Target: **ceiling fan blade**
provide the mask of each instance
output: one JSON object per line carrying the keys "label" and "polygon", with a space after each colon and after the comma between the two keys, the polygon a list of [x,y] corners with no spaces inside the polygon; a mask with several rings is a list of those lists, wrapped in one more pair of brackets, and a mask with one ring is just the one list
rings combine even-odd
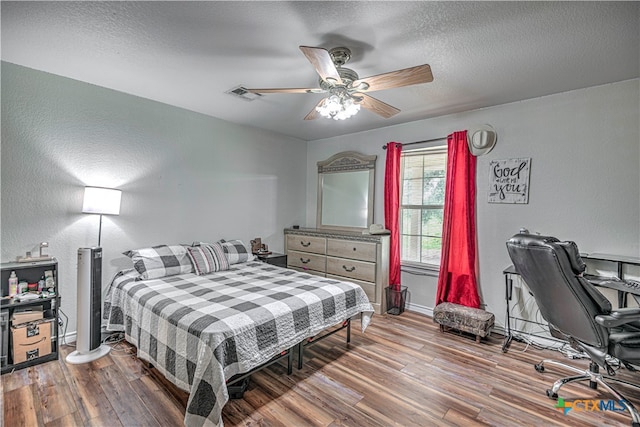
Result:
{"label": "ceiling fan blade", "polygon": [[319,88],[269,88],[267,89],[245,89],[249,92],[254,93],[266,94],[264,93],[324,93],[324,90]]}
{"label": "ceiling fan blade", "polygon": [[357,93],[353,96],[357,98],[362,98],[362,100],[358,102],[361,106],[385,118],[389,118],[399,113],[401,111],[396,108],[377,99],[363,93]]}
{"label": "ceiling fan blade", "polygon": [[[357,80],[352,83],[352,87],[355,88],[360,92],[368,92],[405,86],[429,82],[433,81],[433,76],[429,65],[425,64],[417,66],[377,75]],[[362,83],[368,84],[368,88],[357,88]]]}
{"label": "ceiling fan blade", "polygon": [[342,84],[341,78],[327,50],[323,48],[314,47],[300,46],[300,49],[311,63],[317,72],[324,81],[334,81],[338,84]]}
{"label": "ceiling fan blade", "polygon": [[317,112],[316,107],[320,106],[325,100],[324,98],[320,100],[313,108],[304,118],[304,120],[313,120],[319,117],[320,115],[318,111]]}

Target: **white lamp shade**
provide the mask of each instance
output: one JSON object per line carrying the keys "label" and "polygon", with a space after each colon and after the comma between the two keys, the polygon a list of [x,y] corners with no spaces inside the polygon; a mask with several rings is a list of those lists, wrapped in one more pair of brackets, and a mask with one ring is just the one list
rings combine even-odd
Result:
{"label": "white lamp shade", "polygon": [[119,215],[121,198],[121,190],[97,187],[85,187],[84,198],[82,212],[87,213],[110,215]]}

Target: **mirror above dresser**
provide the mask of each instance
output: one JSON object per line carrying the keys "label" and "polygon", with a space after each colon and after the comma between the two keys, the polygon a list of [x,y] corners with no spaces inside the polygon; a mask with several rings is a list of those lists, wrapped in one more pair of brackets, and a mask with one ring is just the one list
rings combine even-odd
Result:
{"label": "mirror above dresser", "polygon": [[318,190],[317,213],[317,229],[327,229],[361,231],[366,229],[373,223],[375,167],[376,155],[365,155],[352,151],[338,153],[326,160],[318,162]]}

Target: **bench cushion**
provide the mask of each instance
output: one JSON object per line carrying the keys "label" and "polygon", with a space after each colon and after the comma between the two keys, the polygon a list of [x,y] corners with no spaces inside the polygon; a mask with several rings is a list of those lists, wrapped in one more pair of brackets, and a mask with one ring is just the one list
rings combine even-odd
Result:
{"label": "bench cushion", "polygon": [[447,302],[438,304],[434,309],[433,314],[433,321],[443,326],[447,326],[458,330],[476,335],[477,336],[484,337],[489,336],[495,322],[495,315],[482,309],[463,306],[458,304]]}

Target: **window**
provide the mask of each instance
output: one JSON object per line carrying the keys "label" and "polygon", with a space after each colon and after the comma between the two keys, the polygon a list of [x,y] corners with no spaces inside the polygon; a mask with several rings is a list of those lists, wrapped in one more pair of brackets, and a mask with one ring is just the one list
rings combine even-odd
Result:
{"label": "window", "polygon": [[433,266],[440,266],[441,252],[447,157],[446,146],[433,149],[402,153],[401,164],[402,183],[400,209],[401,251],[401,260],[403,264],[425,264]]}

